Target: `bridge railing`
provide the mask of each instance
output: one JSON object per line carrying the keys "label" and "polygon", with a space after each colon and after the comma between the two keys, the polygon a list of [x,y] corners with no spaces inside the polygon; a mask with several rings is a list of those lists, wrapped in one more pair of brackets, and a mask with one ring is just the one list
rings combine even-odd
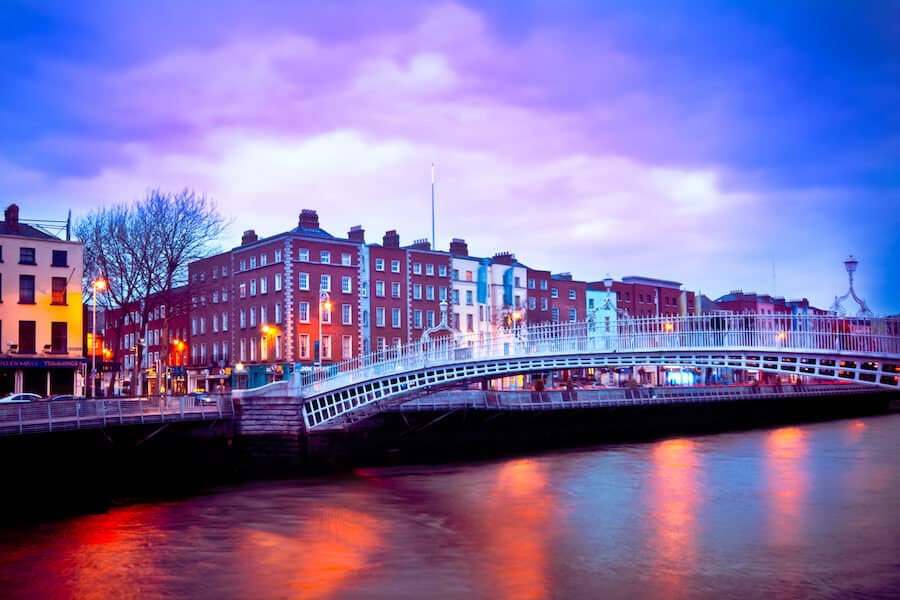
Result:
{"label": "bridge railing", "polygon": [[129,398],[113,398],[81,399],[54,401],[36,401],[21,403],[0,403],[0,435],[7,434],[45,432],[90,428],[99,428],[116,425],[227,418],[234,416],[234,406],[229,394],[210,395],[207,400],[190,396],[164,396]]}
{"label": "bridge railing", "polygon": [[356,357],[303,375],[302,383],[307,393],[315,393],[394,373],[473,360],[556,354],[612,352],[657,352],[663,350],[714,350],[803,351],[900,357],[900,339],[894,322],[876,318],[851,318],[828,315],[789,315],[748,313],[618,319],[609,323],[588,321],[543,324],[499,329],[494,331],[460,334],[425,343],[418,342]]}

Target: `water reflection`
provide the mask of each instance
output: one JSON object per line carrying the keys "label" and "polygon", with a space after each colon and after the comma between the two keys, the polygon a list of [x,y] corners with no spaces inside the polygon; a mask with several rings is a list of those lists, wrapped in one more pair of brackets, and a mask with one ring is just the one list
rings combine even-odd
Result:
{"label": "water reflection", "polygon": [[321,507],[307,514],[294,531],[280,532],[248,528],[243,530],[240,545],[246,577],[257,583],[249,587],[256,590],[266,589],[283,591],[286,596],[309,598],[324,598],[333,596],[358,579],[363,571],[368,567],[373,553],[382,547],[386,528],[376,517],[356,510],[337,507]]}
{"label": "water reflection", "polygon": [[797,427],[787,427],[774,430],[767,435],[765,443],[766,481],[766,496],[770,505],[768,530],[771,542],[778,546],[786,546],[797,542],[802,532],[802,513],[808,485],[808,469],[806,464],[807,448],[807,432]]}
{"label": "water reflection", "polygon": [[498,471],[495,485],[484,501],[481,527],[484,537],[484,555],[478,562],[487,571],[484,575],[491,597],[515,599],[544,598],[549,596],[549,546],[559,508],[554,495],[548,485],[547,465],[529,459],[506,462]]}
{"label": "water reflection", "polygon": [[652,549],[657,559],[653,577],[661,586],[660,597],[681,597],[685,595],[687,577],[697,568],[697,519],[702,501],[700,460],[695,442],[687,439],[674,439],[655,444],[652,453],[653,466],[649,500],[652,526]]}

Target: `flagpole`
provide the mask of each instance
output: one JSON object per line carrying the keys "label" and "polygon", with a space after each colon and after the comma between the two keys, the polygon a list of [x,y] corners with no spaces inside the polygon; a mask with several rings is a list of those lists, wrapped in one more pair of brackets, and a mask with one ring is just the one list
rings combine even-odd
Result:
{"label": "flagpole", "polygon": [[432,249],[436,251],[435,228],[435,186],[434,169],[434,165],[432,162],[431,170],[432,186],[431,193],[431,205],[432,227]]}

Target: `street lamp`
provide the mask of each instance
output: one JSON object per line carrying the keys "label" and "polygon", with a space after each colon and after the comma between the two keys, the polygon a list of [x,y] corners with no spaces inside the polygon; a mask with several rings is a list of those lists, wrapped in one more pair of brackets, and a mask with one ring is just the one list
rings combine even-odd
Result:
{"label": "street lamp", "polygon": [[107,289],[107,283],[105,279],[101,278],[97,278],[92,283],[93,308],[92,323],[91,349],[92,365],[91,371],[90,392],[89,396],[94,398],[95,394],[96,364],[96,322],[97,300],[97,291],[103,291]]}
{"label": "street lamp", "polygon": [[330,296],[328,292],[324,290],[320,290],[319,301],[318,330],[318,348],[316,365],[321,367],[322,361],[322,345],[323,336],[322,331],[323,313],[323,308],[330,316],[331,307]]}

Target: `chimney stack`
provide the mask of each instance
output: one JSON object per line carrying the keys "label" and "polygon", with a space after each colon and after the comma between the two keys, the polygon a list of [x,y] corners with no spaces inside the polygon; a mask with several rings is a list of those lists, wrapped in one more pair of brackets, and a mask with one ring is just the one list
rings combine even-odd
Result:
{"label": "chimney stack", "polygon": [[512,265],[516,260],[515,255],[507,251],[502,252],[498,252],[493,256],[493,261],[500,264],[508,265]]}
{"label": "chimney stack", "polygon": [[317,213],[315,210],[307,209],[303,209],[300,214],[299,219],[299,228],[309,230],[315,230],[319,229],[319,222]]}
{"label": "chimney stack", "polygon": [[383,246],[387,248],[400,248],[400,239],[399,235],[396,230],[387,231],[383,237]]}
{"label": "chimney stack", "polygon": [[254,230],[246,230],[243,234],[241,241],[242,246],[254,243],[258,241],[258,237]]}
{"label": "chimney stack", "polygon": [[450,254],[462,256],[468,256],[468,251],[467,244],[464,239],[458,238],[453,238],[451,241],[449,250]]}
{"label": "chimney stack", "polygon": [[365,243],[365,230],[362,229],[361,225],[356,225],[351,227],[350,231],[348,233],[348,239],[356,242]]}
{"label": "chimney stack", "polygon": [[418,250],[431,250],[431,245],[428,239],[422,238],[424,239],[418,239],[414,241],[410,248]]}
{"label": "chimney stack", "polygon": [[17,233],[19,230],[19,208],[16,204],[12,204],[5,209],[5,222],[10,233]]}

